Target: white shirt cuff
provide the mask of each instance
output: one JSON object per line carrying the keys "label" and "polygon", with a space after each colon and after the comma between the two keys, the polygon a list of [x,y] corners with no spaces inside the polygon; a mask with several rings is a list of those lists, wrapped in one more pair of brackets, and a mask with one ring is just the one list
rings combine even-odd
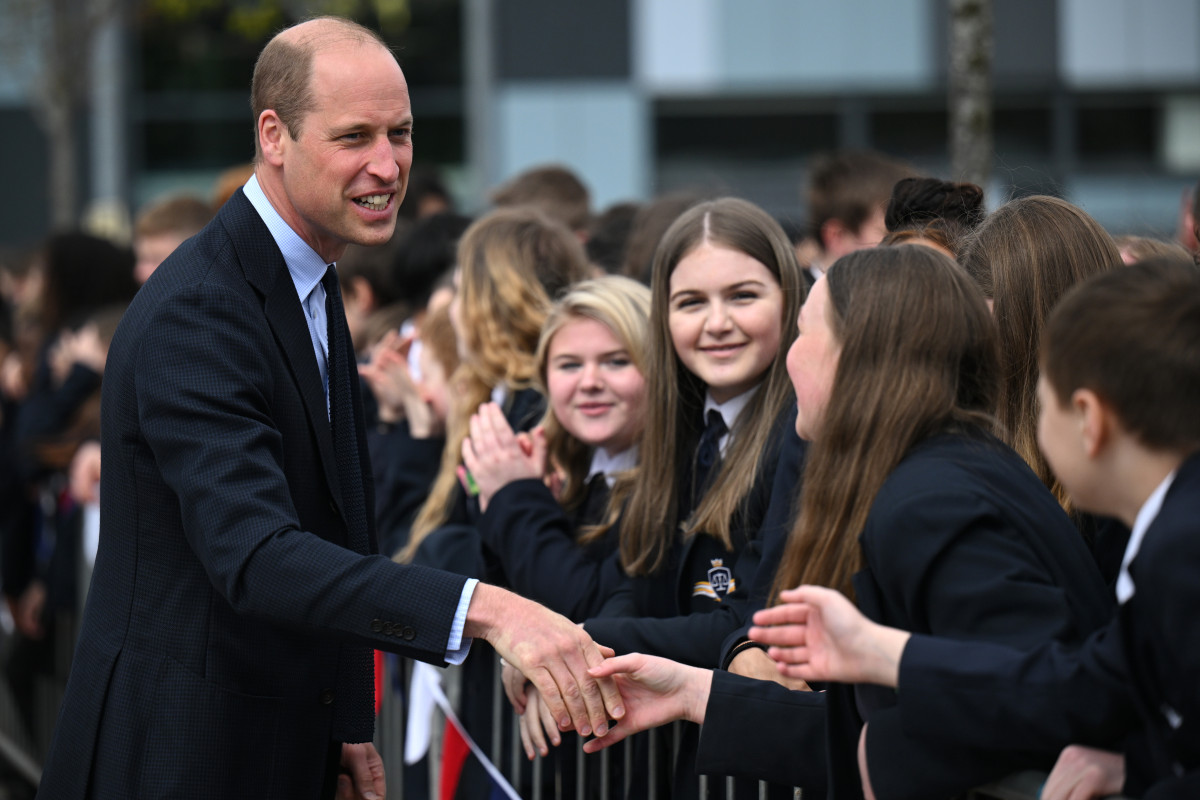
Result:
{"label": "white shirt cuff", "polygon": [[463,663],[470,649],[472,639],[463,636],[469,606],[478,580],[471,578],[464,585],[458,606],[453,621],[447,646],[445,661],[451,665],[459,665]]}

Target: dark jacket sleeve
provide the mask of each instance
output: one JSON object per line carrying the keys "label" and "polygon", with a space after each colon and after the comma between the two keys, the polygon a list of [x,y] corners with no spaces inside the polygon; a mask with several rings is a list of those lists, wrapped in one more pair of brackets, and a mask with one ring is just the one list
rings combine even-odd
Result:
{"label": "dark jacket sleeve", "polygon": [[1119,632],[1114,625],[1096,632],[1079,647],[1053,642],[1031,652],[999,644],[958,641],[914,634],[906,646],[900,663],[900,709],[904,732],[929,740],[985,748],[1016,740],[1032,748],[1051,750],[1075,743],[1111,748],[1136,721]]}
{"label": "dark jacket sleeve", "polygon": [[[465,579],[418,567],[398,565],[381,556],[364,556],[300,528],[296,505],[284,469],[285,443],[269,405],[277,349],[253,307],[241,305],[234,293],[199,284],[163,301],[137,346],[137,418],[162,480],[178,499],[182,531],[213,586],[236,613],[280,623],[295,630],[350,635],[372,646],[443,664],[453,615]],[[413,633],[407,641],[384,631],[376,621],[399,618]]]}
{"label": "dark jacket sleeve", "polygon": [[576,541],[575,525],[544,484],[535,478],[510,482],[495,493],[478,523],[478,529],[484,544],[501,562],[508,585],[518,593],[535,600],[576,621],[584,619],[597,610],[612,588],[606,577],[606,558],[615,551],[616,532],[609,532],[607,541],[592,547],[579,546]]}
{"label": "dark jacket sleeve", "polygon": [[755,680],[716,669],[713,678],[696,760],[698,772],[763,780],[802,788],[807,797],[824,797],[826,785],[826,699],[824,693],[792,691],[775,682]]}

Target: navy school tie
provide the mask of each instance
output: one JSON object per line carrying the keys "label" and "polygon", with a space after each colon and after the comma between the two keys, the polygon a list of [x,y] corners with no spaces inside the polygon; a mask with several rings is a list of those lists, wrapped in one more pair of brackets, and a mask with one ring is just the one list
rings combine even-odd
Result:
{"label": "navy school tie", "polygon": [[698,505],[714,473],[713,467],[720,459],[720,440],[728,431],[725,421],[717,409],[710,409],[707,413],[705,427],[696,450],[696,463],[693,481],[693,509]]}

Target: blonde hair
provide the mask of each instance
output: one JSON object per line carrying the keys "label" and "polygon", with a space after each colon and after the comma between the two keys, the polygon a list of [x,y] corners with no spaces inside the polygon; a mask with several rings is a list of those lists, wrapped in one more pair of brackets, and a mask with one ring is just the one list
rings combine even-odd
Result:
{"label": "blonde hair", "polygon": [[447,436],[437,476],[427,499],[415,519],[409,544],[400,553],[397,560],[410,561],[423,538],[448,520],[458,488],[457,471],[469,418],[499,385],[515,392],[533,387],[537,368],[534,355],[541,330],[551,308],[553,298],[587,274],[588,264],[581,244],[562,224],[553,222],[531,207],[496,210],[473,223],[464,234],[457,251],[460,276],[458,294],[465,356],[450,380],[456,399],[447,422]]}
{"label": "blonde hair", "polygon": [[[610,275],[578,283],[556,305],[544,324],[535,358],[538,370],[539,388],[548,395],[548,364],[550,347],[555,335],[569,323],[583,319],[596,321],[609,329],[628,353],[636,369],[645,377],[647,364],[647,345],[651,296],[649,288],[624,276]],[[565,475],[565,483],[561,503],[568,510],[577,507],[582,500],[593,448],[564,429],[549,406],[543,421],[551,464]],[[580,540],[589,541],[603,534],[614,522],[620,507],[620,498],[628,495],[629,475],[619,478],[610,497],[609,510],[603,523],[588,528]],[[642,429],[636,435],[640,441]]]}

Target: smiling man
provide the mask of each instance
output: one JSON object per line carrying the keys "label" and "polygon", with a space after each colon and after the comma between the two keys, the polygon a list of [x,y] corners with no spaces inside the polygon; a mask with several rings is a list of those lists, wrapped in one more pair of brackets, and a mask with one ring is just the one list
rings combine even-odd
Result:
{"label": "smiling man", "polygon": [[616,689],[586,675],[603,656],[581,628],[529,600],[460,576],[395,563],[376,553],[372,489],[353,357],[333,265],[348,244],[378,245],[391,238],[412,159],[412,118],[404,75],[392,54],[372,31],[344,20],[320,17],[283,31],[266,46],[255,68],[251,94],[257,133],[255,174],[204,230],[181,246],[156,270],[128,310],[110,348],[102,405],[104,462],[100,546],[74,663],[40,790],[44,797],[382,798],[386,792],[382,764],[373,747],[372,647],[439,664],[461,661],[473,637],[483,637],[541,688],[561,725],[602,735],[623,712]]}

